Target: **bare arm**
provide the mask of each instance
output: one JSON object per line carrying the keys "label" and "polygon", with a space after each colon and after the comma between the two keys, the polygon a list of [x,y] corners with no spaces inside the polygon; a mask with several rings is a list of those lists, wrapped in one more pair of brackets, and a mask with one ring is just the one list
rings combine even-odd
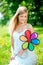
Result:
{"label": "bare arm", "polygon": [[12,61],[15,57],[14,52],[14,40],[12,35],[11,38],[11,59]]}

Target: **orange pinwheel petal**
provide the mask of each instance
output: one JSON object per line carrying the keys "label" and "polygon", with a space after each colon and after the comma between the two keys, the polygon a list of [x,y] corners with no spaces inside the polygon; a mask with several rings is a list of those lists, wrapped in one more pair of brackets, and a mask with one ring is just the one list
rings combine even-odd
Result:
{"label": "orange pinwheel petal", "polygon": [[26,37],[22,35],[21,37],[20,35],[20,40],[24,42],[28,40],[27,39]]}

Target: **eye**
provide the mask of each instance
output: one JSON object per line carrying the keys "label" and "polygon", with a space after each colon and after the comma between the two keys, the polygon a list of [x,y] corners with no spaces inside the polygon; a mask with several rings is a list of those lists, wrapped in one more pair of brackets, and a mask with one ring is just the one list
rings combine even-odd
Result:
{"label": "eye", "polygon": [[22,17],[24,16],[19,16]]}
{"label": "eye", "polygon": [[25,17],[27,17],[26,15]]}
{"label": "eye", "polygon": [[26,15],[25,18],[27,17]]}

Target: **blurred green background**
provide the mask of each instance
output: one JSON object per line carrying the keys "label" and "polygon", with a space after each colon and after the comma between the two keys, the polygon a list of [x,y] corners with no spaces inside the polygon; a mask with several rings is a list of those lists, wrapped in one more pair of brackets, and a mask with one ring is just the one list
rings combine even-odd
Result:
{"label": "blurred green background", "polygon": [[38,57],[37,61],[37,65],[43,65],[43,0],[0,0],[0,64],[3,65],[7,65],[9,63],[11,54],[10,50],[11,44],[10,35],[9,34],[8,27],[9,21],[13,15],[14,15],[16,11],[19,6],[26,6],[28,9],[28,13],[29,11],[28,16],[28,23],[31,23],[33,25],[35,32],[39,33],[38,34],[38,37],[40,41],[40,43],[36,48],[35,46],[35,51]]}

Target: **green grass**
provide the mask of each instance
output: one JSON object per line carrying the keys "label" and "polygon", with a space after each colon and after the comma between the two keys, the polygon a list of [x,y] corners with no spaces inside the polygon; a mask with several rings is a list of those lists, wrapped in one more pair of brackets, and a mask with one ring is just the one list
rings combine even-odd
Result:
{"label": "green grass", "polygon": [[[7,25],[5,26],[0,26],[0,63],[1,65],[5,65],[9,63],[11,54],[10,51],[11,43],[10,36],[8,32],[8,26]],[[34,29],[36,33],[37,31],[38,35],[38,39],[40,40],[40,44],[36,47],[35,46],[35,51],[38,57],[37,64],[38,65],[43,65],[43,27],[39,26],[40,27],[35,26]]]}
{"label": "green grass", "polygon": [[10,51],[10,45],[11,47],[10,40],[10,36],[8,32],[8,27],[6,26],[2,26],[4,27],[0,26],[0,64],[3,65],[4,65],[8,63],[10,59],[10,54],[11,56]]}
{"label": "green grass", "polygon": [[43,65],[43,27],[34,27],[34,29],[38,34],[38,39],[40,40],[40,44],[35,48],[35,51],[38,57],[37,64],[38,65]]}

